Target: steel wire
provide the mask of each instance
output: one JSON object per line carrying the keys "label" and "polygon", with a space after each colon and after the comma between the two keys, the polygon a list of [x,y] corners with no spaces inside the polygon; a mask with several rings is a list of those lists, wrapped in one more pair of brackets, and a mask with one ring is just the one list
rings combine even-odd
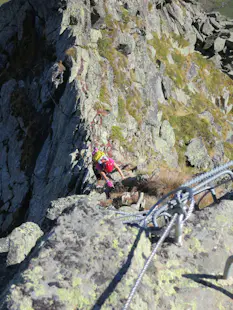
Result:
{"label": "steel wire", "polygon": [[123,310],[127,310],[130,304],[138,286],[140,283],[144,274],[157,251],[160,246],[161,246],[165,239],[168,235],[177,218],[178,214],[175,214],[171,220],[169,224],[163,234],[160,238],[156,245],[154,249],[148,258],[137,279],[134,286],[133,287],[125,305],[123,309]]}

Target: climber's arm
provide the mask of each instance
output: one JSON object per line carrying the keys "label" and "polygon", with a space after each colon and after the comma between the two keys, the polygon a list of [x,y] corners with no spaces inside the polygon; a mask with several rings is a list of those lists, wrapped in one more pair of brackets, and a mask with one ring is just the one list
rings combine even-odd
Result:
{"label": "climber's arm", "polygon": [[125,178],[123,174],[122,171],[116,163],[114,163],[114,166],[117,171],[118,171],[122,178],[122,179],[126,179]]}
{"label": "climber's arm", "polygon": [[105,179],[106,182],[108,182],[108,179],[104,171],[99,171],[100,174],[103,179]]}
{"label": "climber's arm", "polygon": [[108,179],[105,173],[106,172],[100,171],[100,176],[101,174],[102,178],[104,178],[108,187],[113,188],[114,187],[113,183],[109,180]]}

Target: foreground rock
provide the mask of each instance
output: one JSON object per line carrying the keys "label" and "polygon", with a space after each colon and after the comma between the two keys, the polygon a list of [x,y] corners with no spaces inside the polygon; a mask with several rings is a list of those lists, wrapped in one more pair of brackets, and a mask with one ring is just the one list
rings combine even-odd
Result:
{"label": "foreground rock", "polygon": [[38,239],[44,234],[38,225],[32,222],[26,222],[19,227],[15,228],[11,234],[5,238],[0,239],[0,253],[8,252],[7,259],[7,266],[21,263],[26,257],[30,252],[35,245]]}
{"label": "foreground rock", "polygon": [[[90,309],[95,306],[98,310],[106,300],[106,308],[110,309],[113,306],[122,307],[125,296],[129,294],[130,284],[135,280],[138,268],[142,268],[144,261],[144,255],[148,256],[150,249],[150,243],[144,234],[137,240],[138,229],[134,228],[127,228],[114,218],[114,214],[96,206],[96,198],[83,200],[83,197],[73,196],[73,202],[76,197],[76,203],[67,203],[65,214],[58,218],[57,225],[45,240],[44,244],[39,251],[37,258],[31,260],[29,267],[22,275],[24,280],[18,285],[12,285],[7,304],[8,309],[62,309],[66,310],[73,309]],[[132,245],[140,240],[137,249],[132,249]],[[120,281],[126,271],[128,272],[127,277]],[[140,297],[140,303],[144,303]]]}
{"label": "foreground rock", "polygon": [[[114,214],[99,207],[97,198],[83,200],[83,197],[73,196],[73,203],[67,202],[67,207],[63,213],[58,219],[56,227],[45,237],[44,242],[38,249],[37,256],[31,260],[30,264],[21,274],[21,280],[14,280],[1,309],[60,309],[64,310],[75,309],[122,309],[135,280],[151,250],[150,243],[144,233],[138,236],[138,229],[125,226],[115,219]],[[191,308],[202,309],[206,307],[210,309],[232,309],[231,292],[231,281],[216,280],[217,275],[222,274],[225,261],[232,252],[232,230],[230,224],[233,218],[232,210],[233,201],[226,200],[213,208],[208,208],[195,214],[185,226],[183,247],[168,243],[163,246],[158,255],[149,268],[131,304],[131,309],[187,309]]]}

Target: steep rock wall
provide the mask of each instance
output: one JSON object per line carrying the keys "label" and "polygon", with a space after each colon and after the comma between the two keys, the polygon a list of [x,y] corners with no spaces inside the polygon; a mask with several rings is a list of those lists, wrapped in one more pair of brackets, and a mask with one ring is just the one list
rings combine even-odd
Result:
{"label": "steep rock wall", "polygon": [[[204,170],[222,162],[233,155],[231,143],[232,135],[232,80],[215,67],[214,63],[194,51],[204,26],[198,29],[198,20],[210,20],[208,16],[190,1],[93,1],[42,1],[39,6],[36,0],[28,2],[12,0],[0,7],[1,21],[0,27],[1,87],[0,105],[1,189],[0,225],[2,232],[6,232],[26,219],[40,223],[51,200],[74,193],[88,193],[94,179],[91,164],[91,146],[99,146],[121,163],[134,162],[140,171],[151,173],[157,165],[183,170],[187,164]],[[193,160],[193,145],[199,147]]]}
{"label": "steep rock wall", "polygon": [[89,135],[82,113],[84,102],[78,83],[70,79],[70,73],[72,69],[72,62],[65,52],[68,47],[74,43],[75,39],[72,35],[72,30],[62,25],[66,15],[62,13],[66,6],[65,2],[50,2],[42,1],[39,6],[36,1],[13,1],[0,7],[1,21],[0,27],[1,37],[0,41],[2,66],[0,75],[1,85],[0,123],[1,159],[0,163],[1,179],[1,210],[0,221],[1,231],[4,232],[25,219],[25,215],[33,221],[40,222],[51,199],[74,192],[80,193],[85,190],[89,176],[87,168],[90,156],[87,156]]}

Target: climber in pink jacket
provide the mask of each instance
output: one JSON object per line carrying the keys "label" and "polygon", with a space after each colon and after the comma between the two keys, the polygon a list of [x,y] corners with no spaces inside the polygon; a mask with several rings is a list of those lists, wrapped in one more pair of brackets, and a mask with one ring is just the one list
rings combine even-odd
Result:
{"label": "climber in pink jacket", "polygon": [[95,163],[95,167],[98,171],[103,179],[105,179],[106,183],[108,187],[114,187],[113,183],[108,179],[107,174],[112,172],[114,168],[118,171],[122,178],[123,179],[125,178],[120,168],[119,167],[112,158],[107,157],[104,152],[103,152],[99,150],[95,147],[92,153],[93,159],[94,165]]}

